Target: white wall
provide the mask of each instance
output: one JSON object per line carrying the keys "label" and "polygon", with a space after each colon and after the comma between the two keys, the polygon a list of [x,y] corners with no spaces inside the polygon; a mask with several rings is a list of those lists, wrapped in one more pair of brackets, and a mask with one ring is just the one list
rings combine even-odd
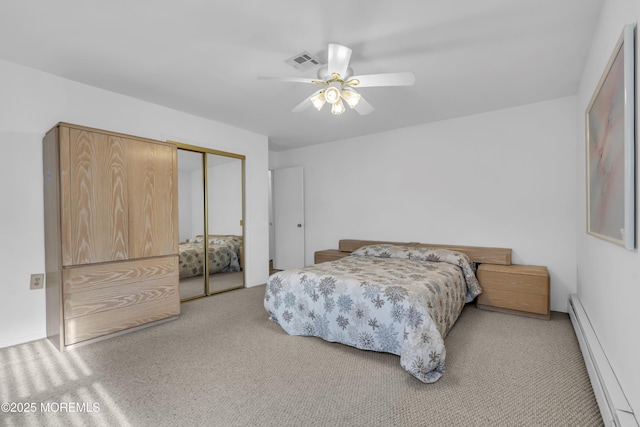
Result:
{"label": "white wall", "polygon": [[354,238],[505,247],[513,248],[513,263],[548,266],[551,277],[551,310],[565,311],[569,293],[575,292],[575,184],[576,97],[562,99],[418,126],[294,150],[271,154],[271,168],[303,165],[305,186],[306,264],[312,264],[314,250],[336,248],[339,239]]}
{"label": "white wall", "polygon": [[[640,20],[640,3],[636,0],[606,0],[593,41],[578,93],[577,119],[579,132],[576,149],[577,166],[577,219],[576,223],[577,247],[577,284],[578,294],[608,359],[635,413],[640,414],[640,311],[637,306],[640,299],[640,255],[637,249],[632,251],[586,234],[586,184],[584,114],[593,93],[625,24]],[[640,83],[638,41],[636,36],[636,86]],[[636,113],[640,110],[638,101],[640,97],[636,89]],[[636,175],[638,178],[638,155],[636,150]],[[636,189],[640,189],[640,181],[636,181]],[[636,199],[636,218],[639,211]]]}
{"label": "white wall", "polygon": [[264,283],[268,276],[268,161],[267,138],[257,134],[125,96],[91,87],[4,61],[0,61],[0,140],[2,151],[0,158],[0,193],[4,205],[0,212],[0,269],[0,348],[11,345],[45,337],[45,306],[44,291],[28,291],[30,273],[44,273],[44,253],[42,169],[42,136],[58,122],[62,121],[160,140],[172,139],[214,149],[246,155],[246,283],[250,286]]}

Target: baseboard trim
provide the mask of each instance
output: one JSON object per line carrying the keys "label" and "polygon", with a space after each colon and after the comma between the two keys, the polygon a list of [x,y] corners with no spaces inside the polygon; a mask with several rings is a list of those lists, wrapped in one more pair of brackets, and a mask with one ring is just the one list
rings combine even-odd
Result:
{"label": "baseboard trim", "polygon": [[640,427],[634,414],[603,350],[581,302],[576,294],[571,294],[568,303],[568,312],[581,348],[594,392],[605,426],[620,427]]}

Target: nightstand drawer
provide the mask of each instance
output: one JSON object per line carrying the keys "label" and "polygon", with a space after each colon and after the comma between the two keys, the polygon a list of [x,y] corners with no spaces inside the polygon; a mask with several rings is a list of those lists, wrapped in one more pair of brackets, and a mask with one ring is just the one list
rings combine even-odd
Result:
{"label": "nightstand drawer", "polygon": [[478,307],[489,310],[500,311],[548,319],[550,315],[549,307],[550,291],[549,273],[546,267],[542,266],[481,264],[478,268],[477,277],[483,291],[478,297],[477,302]]}
{"label": "nightstand drawer", "polygon": [[478,304],[483,305],[539,314],[544,315],[548,315],[548,297],[545,295],[536,295],[493,289],[488,289],[484,288],[483,293],[478,296]]}
{"label": "nightstand drawer", "polygon": [[332,249],[317,251],[314,254],[314,263],[316,264],[324,262],[333,261],[337,260],[350,255],[351,253],[349,252]]}
{"label": "nightstand drawer", "polygon": [[478,269],[478,279],[481,281],[483,289],[490,289],[516,292],[540,295],[547,295],[549,283],[547,276],[505,272]]}

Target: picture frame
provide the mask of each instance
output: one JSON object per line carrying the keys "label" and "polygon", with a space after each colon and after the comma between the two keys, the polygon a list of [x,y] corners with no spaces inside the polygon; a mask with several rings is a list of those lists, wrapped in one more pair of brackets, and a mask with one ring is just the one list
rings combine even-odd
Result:
{"label": "picture frame", "polygon": [[621,245],[630,250],[635,250],[635,65],[635,45],[634,40],[635,24],[628,24],[624,28],[601,78],[586,110],[586,153],[587,209],[587,234]]}

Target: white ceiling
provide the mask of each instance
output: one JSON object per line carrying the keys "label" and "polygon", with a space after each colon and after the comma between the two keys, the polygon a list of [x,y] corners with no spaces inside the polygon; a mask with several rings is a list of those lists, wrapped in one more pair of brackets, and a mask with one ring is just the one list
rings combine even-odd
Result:
{"label": "white ceiling", "polygon": [[[282,150],[546,100],[575,95],[603,0],[327,0],[314,2],[299,0],[191,0],[169,1],[147,0],[28,0],[3,0],[0,4],[0,58],[12,62],[266,135],[272,150]],[[376,109],[365,117],[351,110],[334,117],[326,106],[320,113],[312,107],[298,114],[290,110],[317,89],[313,85],[256,79],[260,76],[316,77],[314,69],[303,73],[283,61],[305,50],[325,61],[330,41],[353,48],[351,66],[357,75],[411,70],[417,78],[413,87],[363,88],[359,91]]]}

